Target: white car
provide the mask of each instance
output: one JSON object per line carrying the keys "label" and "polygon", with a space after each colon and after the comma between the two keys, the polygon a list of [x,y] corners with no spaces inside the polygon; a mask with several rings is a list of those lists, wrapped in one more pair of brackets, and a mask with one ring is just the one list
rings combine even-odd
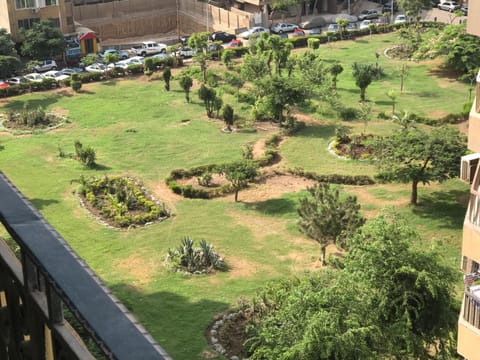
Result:
{"label": "white car", "polygon": [[38,73],[31,73],[24,76],[28,81],[35,82],[42,82],[44,78],[44,76]]}
{"label": "white car", "polygon": [[39,64],[34,66],[33,70],[36,72],[43,72],[57,69],[57,65],[55,60],[45,60]]}
{"label": "white car", "polygon": [[294,24],[288,23],[278,23],[271,27],[271,32],[279,34],[290,32],[294,31],[294,30],[299,28],[299,26]]}
{"label": "white car", "polygon": [[461,6],[457,3],[453,1],[445,1],[447,2],[440,3],[438,6],[439,9],[444,10],[451,12],[453,12],[456,10],[460,9]]}
{"label": "white car", "polygon": [[405,23],[407,20],[407,16],[403,14],[399,14],[401,15],[397,15],[394,21],[394,23]]}
{"label": "white car", "polygon": [[129,64],[132,64],[143,65],[145,60],[145,57],[141,56],[134,56],[124,61],[129,61]]}
{"label": "white car", "polygon": [[52,70],[43,74],[45,78],[49,78],[54,79],[58,81],[61,81],[69,78],[70,76],[67,75],[62,73],[61,71]]}
{"label": "white car", "polygon": [[370,20],[364,20],[360,23],[359,27],[360,31],[362,29],[368,29],[370,24],[374,23]]}
{"label": "white car", "polygon": [[237,35],[240,37],[244,39],[248,39],[252,36],[259,35],[262,33],[270,33],[270,31],[269,29],[264,27],[263,27],[258,26],[250,28],[250,29],[239,34]]}
{"label": "white car", "polygon": [[88,72],[103,72],[107,69],[105,65],[103,64],[94,63],[94,64],[88,66],[84,69]]}

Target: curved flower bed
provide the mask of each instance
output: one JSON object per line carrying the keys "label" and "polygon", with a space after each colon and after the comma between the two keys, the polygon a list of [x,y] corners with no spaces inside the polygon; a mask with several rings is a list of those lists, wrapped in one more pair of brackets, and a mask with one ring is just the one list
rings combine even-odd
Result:
{"label": "curved flower bed", "polygon": [[160,221],[169,217],[170,213],[164,204],[158,203],[152,196],[148,195],[145,189],[137,182],[132,179],[124,177],[111,177],[105,176],[101,178],[94,177],[87,179],[83,177],[80,180],[81,185],[78,192],[88,209],[112,226],[121,227],[125,227],[145,225],[155,221]]}
{"label": "curved flower bed", "polygon": [[38,131],[47,131],[55,129],[63,125],[66,121],[65,117],[54,113],[46,112],[40,107],[32,110],[26,109],[19,111],[10,111],[5,114],[3,119],[0,119],[0,126],[7,131],[15,134],[26,134]]}

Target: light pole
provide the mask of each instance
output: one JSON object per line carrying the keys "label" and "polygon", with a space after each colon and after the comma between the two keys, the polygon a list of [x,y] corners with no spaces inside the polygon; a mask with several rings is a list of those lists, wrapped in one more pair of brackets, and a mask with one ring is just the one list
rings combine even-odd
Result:
{"label": "light pole", "polygon": [[348,14],[351,15],[351,7],[350,0],[348,0]]}

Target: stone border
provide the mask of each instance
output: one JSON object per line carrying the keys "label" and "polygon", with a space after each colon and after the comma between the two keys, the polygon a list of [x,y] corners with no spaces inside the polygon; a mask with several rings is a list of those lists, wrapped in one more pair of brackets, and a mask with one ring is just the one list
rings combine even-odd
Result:
{"label": "stone border", "polygon": [[2,124],[8,119],[6,119],[4,114],[0,114],[0,131],[5,131],[13,135],[24,135],[33,134],[37,132],[47,132],[62,127],[66,122],[67,124],[67,117],[57,114],[49,112],[45,114],[48,115],[53,115],[61,120],[59,123],[53,126],[39,129],[27,130],[12,130],[7,127],[6,127]]}
{"label": "stone border", "polygon": [[[216,352],[224,356],[226,355],[226,350],[219,341],[217,337],[219,329],[225,322],[225,321],[237,318],[240,314],[240,312],[234,312],[232,313],[224,314],[221,318],[215,321],[208,335],[210,343],[214,350]],[[249,360],[246,358],[240,359],[239,356],[234,355],[229,358],[231,360]]]}

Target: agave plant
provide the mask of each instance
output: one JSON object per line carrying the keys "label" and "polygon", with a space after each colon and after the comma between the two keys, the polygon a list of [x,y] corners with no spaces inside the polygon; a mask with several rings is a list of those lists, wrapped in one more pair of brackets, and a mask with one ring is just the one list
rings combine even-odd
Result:
{"label": "agave plant", "polygon": [[198,248],[194,247],[195,241],[188,236],[183,239],[181,244],[175,250],[169,249],[168,251],[167,260],[171,262],[172,267],[176,268],[180,267],[181,269],[191,273],[198,272],[209,272],[213,269],[223,270],[225,267],[223,260],[214,250],[213,246],[204,240],[199,241],[200,247]]}

